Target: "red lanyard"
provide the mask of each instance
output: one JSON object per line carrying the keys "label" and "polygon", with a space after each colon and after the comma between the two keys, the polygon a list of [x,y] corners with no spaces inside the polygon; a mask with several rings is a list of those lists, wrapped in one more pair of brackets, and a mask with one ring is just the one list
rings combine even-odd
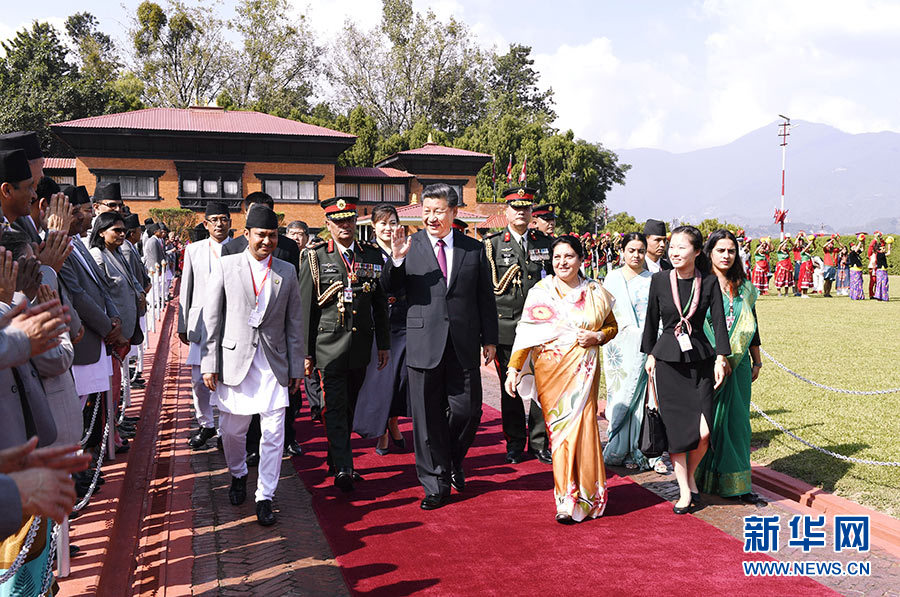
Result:
{"label": "red lanyard", "polygon": [[675,270],[670,270],[670,278],[673,300],[680,317],[680,321],[676,325],[674,331],[676,337],[680,335],[685,327],[689,336],[692,330],[689,320],[695,313],[698,307],[700,299],[701,274],[695,267],[695,272],[690,300],[690,306],[686,315],[681,305],[677,281],[677,275]]}
{"label": "red lanyard", "polygon": [[253,274],[253,269],[251,266],[251,280],[253,284],[253,288],[257,306],[259,302],[259,295],[262,291],[265,283],[271,270],[272,255],[271,257],[270,255],[267,265],[265,274],[261,283],[258,290],[255,282],[255,278]]}

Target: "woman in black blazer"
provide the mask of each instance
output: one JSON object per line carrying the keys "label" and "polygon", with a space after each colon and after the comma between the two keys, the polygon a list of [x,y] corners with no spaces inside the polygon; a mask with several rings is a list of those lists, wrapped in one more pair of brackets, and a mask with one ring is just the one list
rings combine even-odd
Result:
{"label": "woman in black blazer", "polygon": [[[646,369],[656,388],[660,411],[666,430],[669,451],[679,485],[680,496],[674,507],[675,514],[685,514],[700,500],[693,474],[708,449],[710,429],[713,419],[713,393],[730,371],[726,358],[731,351],[721,295],[716,276],[708,274],[708,258],[702,253],[703,237],[699,230],[691,226],[682,226],[673,230],[668,254],[675,270],[657,272],[651,279],[646,320],[641,350],[648,355]],[[707,312],[711,314],[717,349],[713,349],[702,328]],[[679,304],[677,308],[673,293],[673,280],[676,286]],[[662,334],[658,333],[661,322]]]}

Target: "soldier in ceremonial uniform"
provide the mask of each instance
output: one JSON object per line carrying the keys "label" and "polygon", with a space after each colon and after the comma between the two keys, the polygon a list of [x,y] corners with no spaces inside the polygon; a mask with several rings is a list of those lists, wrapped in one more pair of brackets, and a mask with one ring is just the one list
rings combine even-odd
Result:
{"label": "soldier in ceremonial uniform", "polygon": [[505,230],[486,236],[484,241],[491,272],[498,313],[499,339],[495,364],[501,381],[501,408],[503,429],[507,444],[506,462],[515,464],[525,460],[526,438],[531,453],[543,462],[550,463],[551,457],[543,414],[539,405],[530,404],[526,422],[525,406],[519,396],[512,396],[507,393],[502,382],[505,377],[515,335],[516,326],[521,316],[527,293],[540,279],[553,273],[550,247],[552,239],[538,229],[530,228],[535,190],[527,187],[515,187],[504,192],[503,196],[507,203],[506,215],[509,225]]}
{"label": "soldier in ceremonial uniform", "polygon": [[555,205],[549,204],[544,204],[536,206],[532,209],[533,227],[542,232],[551,238],[555,236],[556,213],[556,209]]}
{"label": "soldier in ceremonial uniform", "polygon": [[329,464],[335,472],[335,485],[345,492],[352,491],[354,482],[363,479],[353,468],[350,436],[355,406],[371,355],[373,335],[377,346],[379,370],[387,364],[390,342],[387,297],[379,282],[384,261],[380,248],[356,239],[356,199],[352,197],[336,197],[320,202],[326,213],[326,224],[331,236],[330,240],[310,245],[303,251],[299,276],[303,309],[303,323],[308,334],[306,365],[306,375],[316,367],[321,374],[324,403],[323,415],[328,443]]}

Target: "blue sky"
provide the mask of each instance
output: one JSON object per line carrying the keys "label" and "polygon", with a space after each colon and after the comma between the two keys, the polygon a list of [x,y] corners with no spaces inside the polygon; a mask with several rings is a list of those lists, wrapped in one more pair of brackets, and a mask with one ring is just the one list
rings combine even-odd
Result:
{"label": "blue sky", "polygon": [[[429,8],[444,18],[452,14],[469,25],[481,45],[505,48],[511,41],[531,45],[544,84],[556,91],[558,126],[573,129],[577,136],[615,148],[648,147],[682,151],[726,143],[776,119],[779,112],[797,119],[822,122],[852,133],[886,130],[900,131],[896,74],[900,69],[900,2],[888,0],[717,0],[545,1],[487,2],[472,0],[414,0],[417,10]],[[104,30],[123,40],[128,20],[139,2],[88,2],[74,6],[69,2],[50,0],[34,4],[20,2],[6,6],[0,19],[0,39],[34,19],[47,19],[59,25],[74,10],[88,10],[98,17]],[[306,12],[322,43],[335,38],[348,16],[364,27],[375,26],[380,18],[381,0],[294,0],[295,13]],[[235,0],[224,0],[219,10],[228,17]]]}

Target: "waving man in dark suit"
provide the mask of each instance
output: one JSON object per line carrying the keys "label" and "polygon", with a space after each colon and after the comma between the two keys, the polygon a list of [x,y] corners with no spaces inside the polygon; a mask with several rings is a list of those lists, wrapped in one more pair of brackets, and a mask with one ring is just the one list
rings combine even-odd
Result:
{"label": "waving man in dark suit", "polygon": [[428,511],[447,504],[451,486],[461,492],[464,488],[463,459],[475,436],[482,412],[479,348],[485,364],[494,361],[498,339],[497,313],[490,271],[483,244],[451,228],[458,209],[459,199],[455,190],[443,183],[425,187],[422,196],[423,229],[407,238],[403,227],[394,231],[392,241],[392,259],[387,261],[383,274],[383,283],[390,292],[406,291],[408,301],[407,324],[407,359],[417,473],[426,495],[420,506]]}

